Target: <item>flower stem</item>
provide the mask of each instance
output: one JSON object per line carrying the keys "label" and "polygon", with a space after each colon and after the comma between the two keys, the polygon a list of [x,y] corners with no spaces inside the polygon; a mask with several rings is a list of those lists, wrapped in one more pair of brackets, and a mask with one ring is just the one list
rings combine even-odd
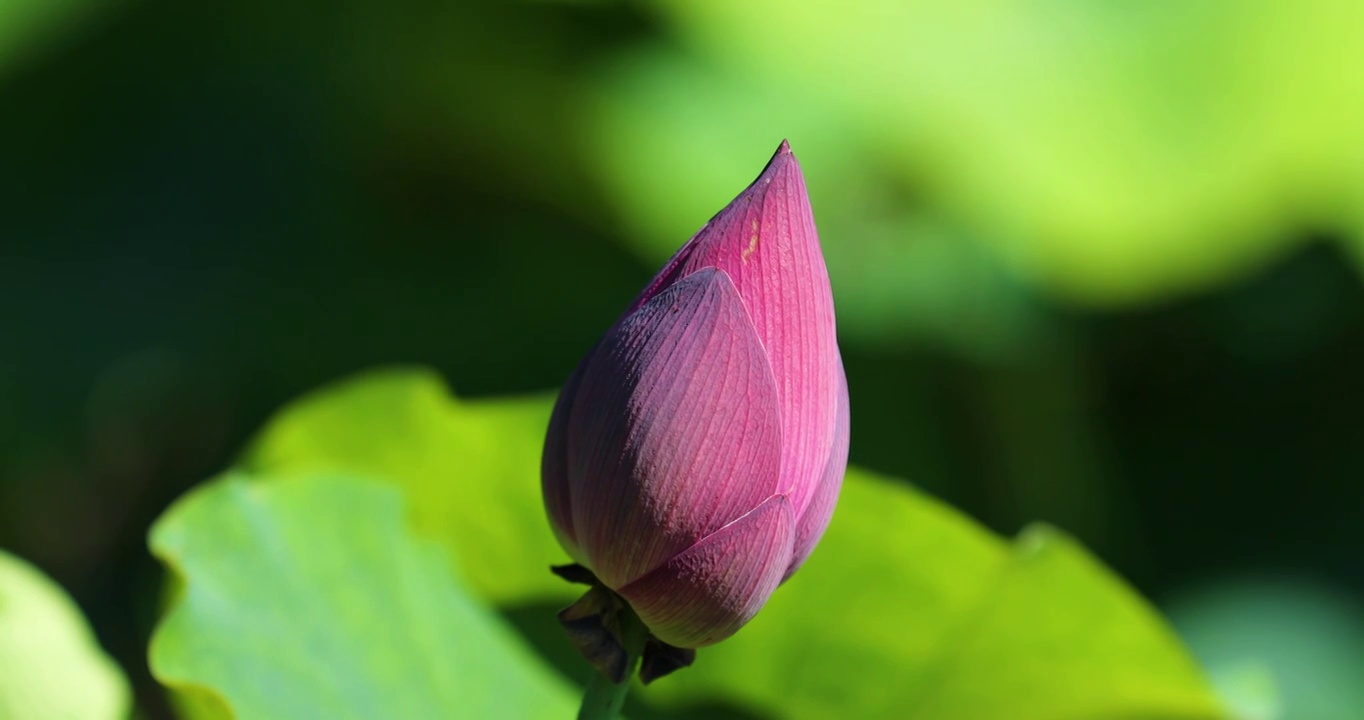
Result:
{"label": "flower stem", "polygon": [[577,720],[615,720],[618,716],[637,668],[647,635],[647,629],[634,613],[627,606],[620,616],[621,627],[620,631],[622,644],[626,653],[625,678],[619,683],[614,683],[600,672],[594,670],[586,689]]}

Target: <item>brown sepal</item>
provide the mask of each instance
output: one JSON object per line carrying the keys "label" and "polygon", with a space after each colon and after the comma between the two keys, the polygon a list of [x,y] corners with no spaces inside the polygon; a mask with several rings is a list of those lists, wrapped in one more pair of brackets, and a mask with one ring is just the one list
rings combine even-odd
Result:
{"label": "brown sepal", "polygon": [[639,672],[640,679],[646,685],[679,669],[692,665],[697,654],[694,649],[676,647],[663,642],[651,635],[645,642]]}
{"label": "brown sepal", "polygon": [[608,679],[615,683],[623,682],[628,668],[628,656],[621,636],[619,624],[620,601],[616,595],[602,586],[594,586],[574,604],[559,612],[558,616],[571,641],[581,654]]}
{"label": "brown sepal", "polygon": [[[628,615],[634,624],[640,622],[619,595],[602,585],[590,570],[579,564],[551,566],[551,572],[568,581],[591,586],[587,593],[576,602],[558,613],[558,617],[571,642],[584,658],[609,680],[618,684],[628,679],[630,655],[625,646],[626,641],[623,635],[622,618]],[[696,650],[672,646],[648,634],[643,641],[639,674],[641,681],[646,684],[682,668],[693,665]],[[646,632],[640,623],[637,633]],[[636,636],[631,642],[636,643],[640,641]]]}
{"label": "brown sepal", "polygon": [[593,573],[581,564],[573,563],[573,564],[550,566],[551,571],[556,575],[569,582],[594,586],[600,584]]}

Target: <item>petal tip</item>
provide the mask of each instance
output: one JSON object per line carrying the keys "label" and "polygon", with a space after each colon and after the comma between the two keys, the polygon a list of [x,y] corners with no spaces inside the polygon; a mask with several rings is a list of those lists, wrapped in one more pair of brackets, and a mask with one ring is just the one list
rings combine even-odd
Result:
{"label": "petal tip", "polygon": [[783,139],[779,146],[755,181],[754,185],[764,178],[768,178],[769,182],[776,173],[789,165],[796,166],[796,158],[787,139]]}

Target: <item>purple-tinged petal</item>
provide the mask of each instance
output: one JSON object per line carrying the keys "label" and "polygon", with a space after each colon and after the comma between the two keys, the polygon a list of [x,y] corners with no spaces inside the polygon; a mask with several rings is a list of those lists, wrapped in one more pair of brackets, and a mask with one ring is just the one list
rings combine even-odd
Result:
{"label": "purple-tinged petal", "polygon": [[700,647],[718,642],[732,635],[758,612],[781,581],[793,547],[794,531],[790,505],[784,496],[774,495],[745,515],[707,537],[646,575],[618,590],[657,638],[666,643],[685,648]]}
{"label": "purple-tinged petal", "polygon": [[709,222],[670,260],[635,302],[637,307],[674,283],[703,268],[714,266],[730,275],[752,319],[773,368],[782,418],[783,465],[780,492],[788,495],[797,518],[802,516],[828,464],[830,441],[835,425],[838,385],[838,354],[831,289],[801,169],[785,140],[757,179]]}
{"label": "purple-tinged petal", "polygon": [[776,491],[781,464],[781,435],[775,383],[758,337],[729,276],[714,268],[698,271],[661,292],[610,330],[584,366],[568,424],[567,461],[574,535],[587,564],[608,587],[618,588],[646,573],[758,505]]}
{"label": "purple-tinged petal", "polygon": [[569,418],[582,370],[578,369],[570,377],[559,394],[549,422],[542,458],[541,470],[542,492],[547,514],[554,533],[561,546],[579,563],[584,561],[574,533],[570,487],[567,464],[568,459],[567,440]]}
{"label": "purple-tinged petal", "polygon": [[846,470],[850,439],[850,408],[846,377],[841,360],[838,365],[839,386],[835,430],[831,451],[819,482],[804,513],[797,518],[793,559],[783,579],[788,578],[798,570],[820,540],[832,517]]}

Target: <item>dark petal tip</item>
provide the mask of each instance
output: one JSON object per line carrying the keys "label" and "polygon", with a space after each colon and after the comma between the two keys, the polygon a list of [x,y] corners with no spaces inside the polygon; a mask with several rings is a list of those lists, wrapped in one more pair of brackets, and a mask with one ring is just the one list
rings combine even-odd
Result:
{"label": "dark petal tip", "polygon": [[679,669],[691,666],[695,660],[696,653],[694,649],[675,647],[651,637],[645,642],[639,673],[641,681],[646,685]]}
{"label": "dark petal tip", "polygon": [[597,579],[593,573],[581,564],[574,563],[565,565],[551,566],[550,569],[556,575],[569,582],[588,585],[598,585]]}

